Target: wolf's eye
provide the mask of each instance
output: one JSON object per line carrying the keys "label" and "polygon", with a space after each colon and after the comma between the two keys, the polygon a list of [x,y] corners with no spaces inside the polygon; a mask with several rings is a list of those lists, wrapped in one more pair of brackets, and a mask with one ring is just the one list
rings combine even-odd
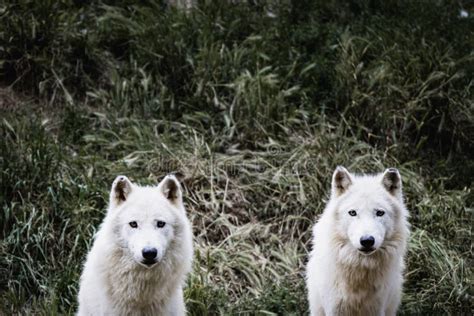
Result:
{"label": "wolf's eye", "polygon": [[356,216],[357,214],[358,213],[354,210],[351,210],[347,213],[351,216]]}
{"label": "wolf's eye", "polygon": [[136,221],[132,221],[130,222],[129,223],[130,227],[135,228],[137,228],[138,225]]}
{"label": "wolf's eye", "polygon": [[160,228],[164,227],[166,223],[163,221],[157,221],[157,227]]}
{"label": "wolf's eye", "polygon": [[377,210],[376,212],[376,216],[379,216],[380,217],[384,215],[386,213],[382,210]]}

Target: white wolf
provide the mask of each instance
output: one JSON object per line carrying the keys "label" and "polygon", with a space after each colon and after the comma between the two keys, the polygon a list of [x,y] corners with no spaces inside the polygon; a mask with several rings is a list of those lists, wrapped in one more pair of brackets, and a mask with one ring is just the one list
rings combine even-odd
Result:
{"label": "white wolf", "polygon": [[352,315],[395,315],[400,302],[403,281],[404,257],[409,234],[408,213],[403,201],[401,177],[397,169],[391,168],[379,175],[353,175],[342,167],[337,167],[333,175],[331,197],[320,219],[313,229],[313,247],[307,267],[307,287],[311,315]]}
{"label": "white wolf", "polygon": [[191,267],[193,254],[191,225],[186,216],[179,181],[173,176],[166,176],[157,187],[141,187],[131,183],[127,177],[119,176],[113,182],[107,214],[97,234],[92,248],[88,254],[80,282],[78,315],[185,315],[185,309],[182,286]]}

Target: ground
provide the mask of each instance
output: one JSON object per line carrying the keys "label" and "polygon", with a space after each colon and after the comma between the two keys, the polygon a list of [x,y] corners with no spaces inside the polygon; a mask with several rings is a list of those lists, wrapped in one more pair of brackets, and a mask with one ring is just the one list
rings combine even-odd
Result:
{"label": "ground", "polygon": [[[378,172],[392,166],[400,169],[412,225],[402,314],[471,314],[473,310],[472,285],[472,191],[474,139],[472,34],[474,7],[466,1],[338,1],[279,1],[228,4],[200,0],[197,9],[182,12],[159,1],[109,1],[9,3],[0,8],[0,83],[0,171],[0,313],[72,314],[77,306],[78,277],[92,237],[104,215],[111,181],[120,173],[141,184],[153,184],[170,171],[180,171],[184,176],[184,198],[195,236],[195,263],[184,294],[190,315],[275,313],[281,315],[304,314],[307,310],[303,273],[310,246],[311,226],[322,211],[329,194],[331,173],[339,163],[356,172]],[[468,12],[468,17],[460,15],[461,8]]]}

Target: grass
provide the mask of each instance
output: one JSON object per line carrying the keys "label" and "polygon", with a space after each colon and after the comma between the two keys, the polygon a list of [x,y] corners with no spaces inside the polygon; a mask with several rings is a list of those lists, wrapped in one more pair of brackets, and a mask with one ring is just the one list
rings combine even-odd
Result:
{"label": "grass", "polygon": [[474,308],[472,294],[472,193],[474,128],[472,95],[473,73],[472,17],[459,18],[459,9],[474,13],[468,2],[430,1],[341,2],[333,1],[260,1],[234,4],[200,1],[198,7],[187,13],[157,1],[120,1],[21,1],[0,5],[0,67],[1,91],[0,156],[1,174],[0,197],[0,314],[72,314],[77,308],[76,298],[81,265],[105,211],[110,184],[117,174],[125,174],[142,184],[156,183],[166,173],[178,170],[184,174],[185,202],[194,229],[196,256],[184,295],[190,315],[239,314],[301,315],[307,312],[303,273],[310,245],[311,226],[326,204],[332,171],[339,163],[356,172],[379,171],[392,165],[400,168],[412,224],[405,289],[400,314],[471,314]]}

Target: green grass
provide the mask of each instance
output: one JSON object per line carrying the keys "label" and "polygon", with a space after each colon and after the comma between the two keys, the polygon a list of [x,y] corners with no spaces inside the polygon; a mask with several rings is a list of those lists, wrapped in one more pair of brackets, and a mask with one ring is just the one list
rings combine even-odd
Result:
{"label": "green grass", "polygon": [[77,308],[78,277],[93,235],[104,216],[110,186],[116,174],[125,174],[138,183],[155,183],[171,170],[184,173],[185,203],[194,229],[196,256],[184,295],[190,315],[239,314],[302,315],[307,311],[303,271],[310,247],[311,227],[327,201],[331,173],[339,163],[356,172],[380,171],[392,165],[400,168],[412,225],[404,296],[400,314],[471,314],[473,310],[472,190],[474,141],[472,18],[458,18],[461,6],[473,15],[474,7],[466,2],[394,1],[260,1],[236,4],[200,0],[198,8],[186,13],[156,1],[44,1],[8,3],[0,6],[0,138],[1,181],[0,186],[0,314],[72,314]]}

